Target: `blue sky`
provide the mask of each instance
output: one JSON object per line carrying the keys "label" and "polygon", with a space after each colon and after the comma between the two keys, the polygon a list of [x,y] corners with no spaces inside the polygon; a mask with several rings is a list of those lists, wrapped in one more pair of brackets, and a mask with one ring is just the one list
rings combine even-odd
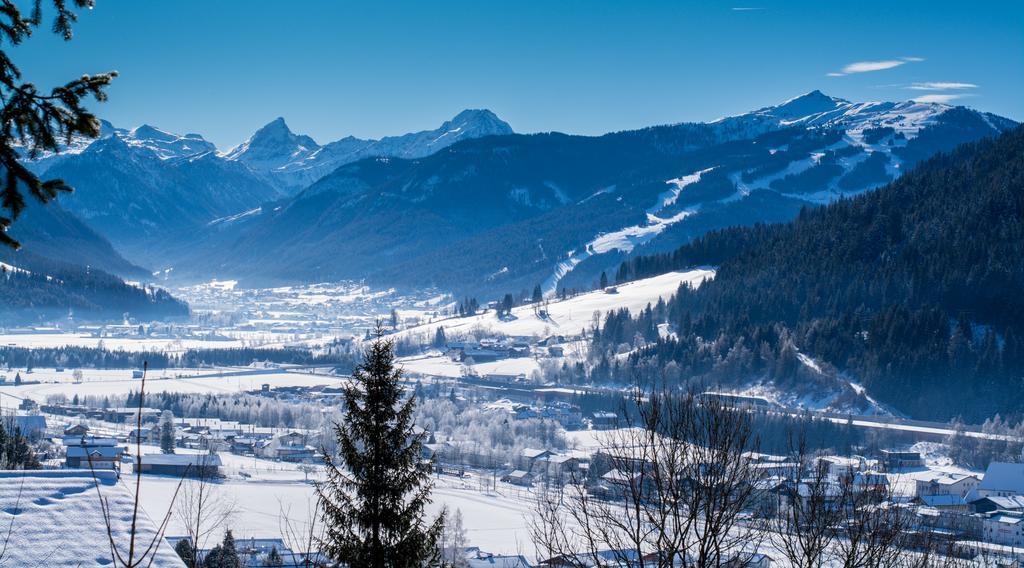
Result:
{"label": "blue sky", "polygon": [[1024,2],[866,1],[862,2],[560,1],[350,1],[297,2],[165,0],[97,0],[97,8],[81,15],[74,40],[66,44],[48,34],[39,34],[13,52],[26,77],[45,88],[83,73],[117,69],[121,75],[110,90],[110,101],[93,109],[120,127],[149,123],[174,132],[198,132],[225,149],[244,140],[255,128],[282,115],[293,129],[323,142],[349,135],[376,137],[435,127],[464,108],[491,108],[520,132],[555,131],[591,134],[680,121],[703,121],[772,104],[814,89],[852,100],[900,100],[919,97],[950,101],[1024,120]]}

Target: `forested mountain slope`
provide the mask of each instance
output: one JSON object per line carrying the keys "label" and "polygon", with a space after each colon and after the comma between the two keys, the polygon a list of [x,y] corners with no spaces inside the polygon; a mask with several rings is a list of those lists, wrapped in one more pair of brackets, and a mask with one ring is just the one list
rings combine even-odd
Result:
{"label": "forested mountain slope", "polygon": [[17,325],[70,317],[84,321],[105,320],[120,321],[125,315],[141,320],[188,316],[188,305],[176,299],[162,289],[129,284],[119,278],[99,269],[56,261],[27,252],[21,251],[16,253],[6,253],[0,256],[0,321],[5,325]]}
{"label": "forested mountain slope", "polygon": [[[357,278],[388,286],[435,287],[487,297],[530,292],[539,284],[549,296],[564,287],[590,289],[602,271],[613,270],[624,258],[671,250],[708,231],[723,227],[792,220],[803,205],[826,203],[883,185],[916,165],[924,157],[1014,126],[1012,121],[974,110],[935,103],[853,103],[814,91],[777,105],[709,123],[675,124],[589,137],[554,133],[494,136],[461,141],[429,156],[415,159],[373,158],[344,165],[291,198],[265,205],[250,215],[208,227],[190,245],[167,255],[177,276],[214,273],[248,283]],[[309,141],[283,136],[283,148],[305,148]]]}
{"label": "forested mountain slope", "polygon": [[[814,210],[804,210],[792,224],[715,231],[670,254],[633,260],[619,268],[620,280],[693,265],[718,264],[716,279],[695,291],[682,290],[663,310],[679,337],[658,342],[634,356],[631,364],[676,362],[683,375],[736,385],[760,379],[785,388],[810,366],[824,367],[864,385],[869,395],[917,417],[982,419],[998,412],[1018,416],[1024,411],[1024,214],[1024,128],[1019,127],[999,137],[962,146],[948,155],[939,155],[882,189]],[[614,320],[612,327],[644,325],[640,322]],[[616,341],[606,333],[598,342],[605,345]]]}

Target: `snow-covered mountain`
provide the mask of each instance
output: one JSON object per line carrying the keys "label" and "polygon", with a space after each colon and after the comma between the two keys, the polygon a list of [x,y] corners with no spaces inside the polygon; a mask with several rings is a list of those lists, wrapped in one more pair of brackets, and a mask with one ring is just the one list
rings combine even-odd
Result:
{"label": "snow-covered mountain", "polygon": [[294,134],[280,117],[255,132],[248,140],[224,154],[226,159],[243,163],[281,188],[302,189],[341,166],[369,157],[421,158],[460,141],[492,135],[507,135],[513,132],[511,127],[489,110],[465,110],[435,129],[382,138],[378,140],[357,138],[351,136],[320,146],[310,136]]}
{"label": "snow-covered mountain", "polygon": [[[217,267],[225,276],[270,281],[367,277],[387,284],[430,285],[483,295],[528,290],[539,284],[550,294],[564,287],[589,288],[602,271],[614,270],[626,257],[670,250],[711,230],[736,225],[790,220],[806,205],[822,204],[883,185],[933,154],[1011,128],[1014,121],[963,107],[921,102],[852,103],[814,91],[774,106],[712,122],[668,125],[591,137],[550,134],[492,136],[460,141],[425,158],[365,159],[339,167],[295,196],[218,226],[217,233],[192,256],[176,258],[176,266]],[[278,167],[283,172],[360,154],[359,142],[348,138]],[[432,138],[421,133],[377,143],[395,143],[388,152],[401,156],[396,146],[415,156]],[[451,132],[460,127],[458,117],[440,130]]]}
{"label": "snow-covered mountain", "polygon": [[[829,96],[816,89],[775,106],[770,106],[740,115],[719,119],[711,123],[729,131],[742,131],[745,126],[751,132],[759,133],[786,127],[808,127],[839,128],[854,135],[873,129],[890,128],[907,136],[914,136],[922,129],[937,123],[943,115],[955,107],[946,104],[911,101],[893,102],[853,102]],[[1015,122],[987,112],[971,111],[994,128],[1001,129],[1012,127]]]}

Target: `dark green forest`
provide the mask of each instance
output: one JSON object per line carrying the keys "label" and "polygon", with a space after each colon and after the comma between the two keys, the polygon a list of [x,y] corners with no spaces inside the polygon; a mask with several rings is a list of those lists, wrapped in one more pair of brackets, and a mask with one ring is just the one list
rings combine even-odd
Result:
{"label": "dark green forest", "polygon": [[[620,266],[616,278],[620,282],[698,265],[718,265],[716,278],[697,289],[681,289],[669,302],[631,318],[626,314],[609,314],[594,341],[605,348],[640,334],[656,342],[631,356],[626,366],[659,368],[673,361],[682,376],[721,381],[761,378],[783,383],[804,379],[807,373],[795,356],[799,351],[862,383],[872,396],[912,416],[924,418],[981,420],[997,413],[1019,417],[1024,409],[1024,198],[1024,127],[996,138],[967,144],[948,154],[939,154],[884,188],[820,208],[803,210],[793,223],[718,230],[670,253],[631,259]],[[678,335],[659,340],[654,325],[667,320]]]}

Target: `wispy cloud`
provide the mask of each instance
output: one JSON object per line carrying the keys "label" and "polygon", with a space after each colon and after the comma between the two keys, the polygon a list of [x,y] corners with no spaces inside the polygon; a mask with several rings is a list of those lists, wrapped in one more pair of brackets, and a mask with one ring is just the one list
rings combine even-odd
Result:
{"label": "wispy cloud", "polygon": [[831,72],[826,75],[830,77],[840,77],[850,74],[870,72],[885,70],[895,68],[913,62],[919,62],[925,59],[918,57],[903,57],[896,59],[869,61],[862,61],[851,63],[845,66],[838,72]]}
{"label": "wispy cloud", "polygon": [[957,99],[967,97],[972,95],[959,93],[957,94],[929,94],[911,99],[916,102],[927,103],[948,103]]}
{"label": "wispy cloud", "polygon": [[976,84],[960,82],[917,82],[905,87],[907,89],[925,91],[939,91],[956,90],[973,89],[979,87]]}
{"label": "wispy cloud", "polygon": [[732,7],[731,10],[737,12],[741,12],[762,11],[766,9],[763,7]]}

